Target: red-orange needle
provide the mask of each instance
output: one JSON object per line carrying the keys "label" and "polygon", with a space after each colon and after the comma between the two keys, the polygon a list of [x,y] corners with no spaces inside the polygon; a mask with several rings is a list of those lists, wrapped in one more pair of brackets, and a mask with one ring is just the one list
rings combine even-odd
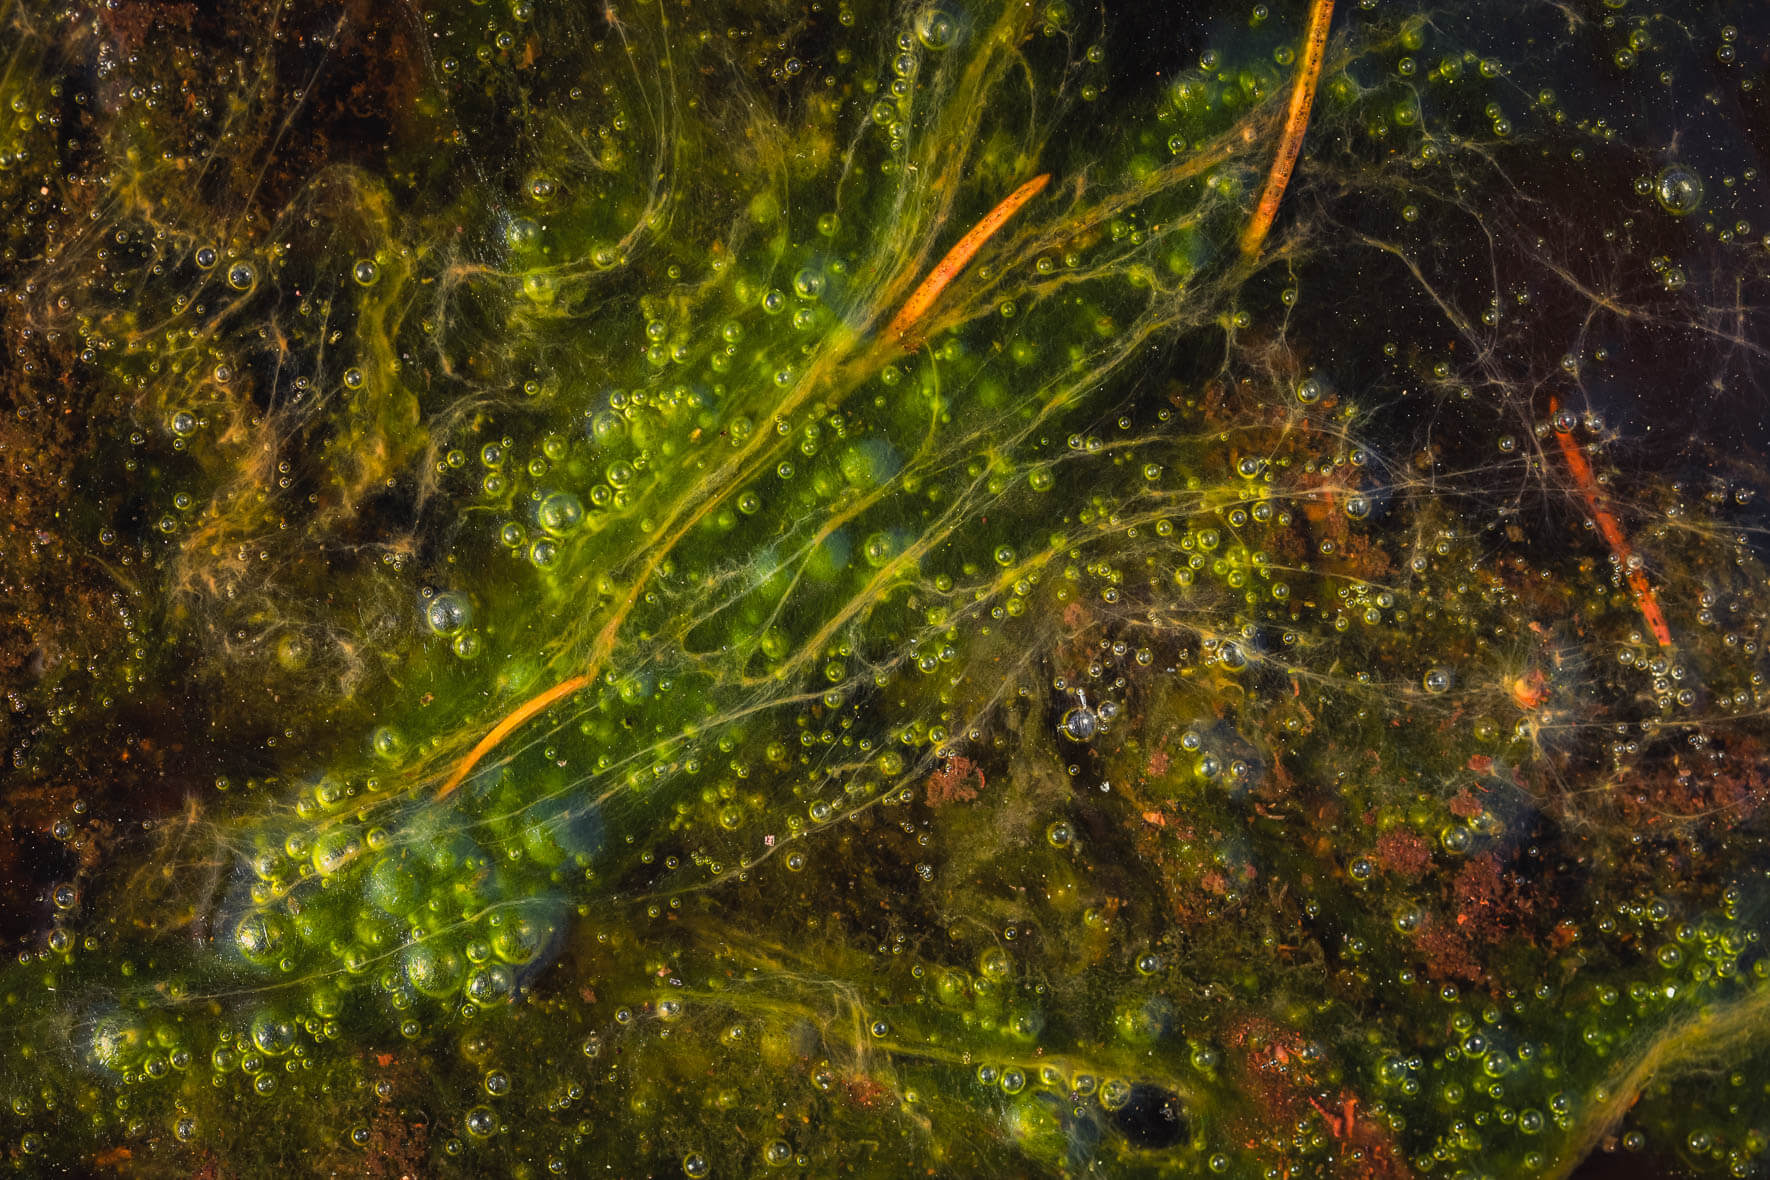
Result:
{"label": "red-orange needle", "polygon": [[908,329],[926,313],[940,294],[960,272],[988,239],[998,232],[1006,222],[1049,183],[1051,174],[1042,174],[1024,183],[993,209],[955,244],[914,291],[886,329],[890,337],[903,341]]}
{"label": "red-orange needle", "polygon": [[1333,0],[1315,0],[1311,8],[1302,56],[1292,91],[1286,120],[1277,153],[1253,216],[1243,233],[1240,246],[1244,256],[1252,256],[1259,251],[1270,229],[1300,151],[1309,120],[1323,59],[1333,8]]}
{"label": "red-orange needle", "polygon": [[[1657,598],[1644,570],[1632,562],[1632,550],[1618,520],[1605,504],[1589,463],[1570,432],[1556,428],[1554,434],[1575,483],[1579,488],[1594,520],[1622,569],[1639,611],[1661,647],[1672,646],[1672,635]],[[1558,414],[1558,401],[1550,398],[1550,414]]]}
{"label": "red-orange needle", "polygon": [[585,675],[578,675],[565,680],[523,703],[502,719],[463,757],[436,795],[439,800],[446,797],[458,788],[477,763],[506,737],[530,719],[557,701],[586,686],[591,678]]}

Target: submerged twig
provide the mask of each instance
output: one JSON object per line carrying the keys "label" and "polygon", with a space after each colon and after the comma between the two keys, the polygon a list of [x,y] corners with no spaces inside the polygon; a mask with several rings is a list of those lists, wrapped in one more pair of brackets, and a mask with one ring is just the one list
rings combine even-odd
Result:
{"label": "submerged twig", "polygon": [[[1663,612],[1644,570],[1634,561],[1631,548],[1620,523],[1604,502],[1588,462],[1570,432],[1556,427],[1554,434],[1573,479],[1583,496],[1594,521],[1619,564],[1638,608],[1660,647],[1672,646],[1672,636]],[[1551,397],[1550,410],[1552,415],[1558,412],[1558,402]]]}
{"label": "submerged twig", "polygon": [[941,293],[968,263],[986,241],[1049,183],[1051,175],[1047,172],[1027,181],[996,206],[954,245],[910,296],[886,329],[888,337],[905,342],[906,333],[929,309]]}
{"label": "submerged twig", "polygon": [[590,681],[589,675],[578,675],[566,679],[525,702],[508,714],[496,725],[458,762],[456,768],[437,793],[438,800],[446,797],[457,789],[478,762],[512,732],[552,704],[586,686]]}
{"label": "submerged twig", "polygon": [[1321,68],[1333,9],[1333,0],[1314,0],[1297,75],[1294,82],[1283,132],[1276,155],[1254,214],[1243,233],[1240,246],[1242,254],[1250,257],[1258,253],[1269,231],[1295,165],[1308,124]]}

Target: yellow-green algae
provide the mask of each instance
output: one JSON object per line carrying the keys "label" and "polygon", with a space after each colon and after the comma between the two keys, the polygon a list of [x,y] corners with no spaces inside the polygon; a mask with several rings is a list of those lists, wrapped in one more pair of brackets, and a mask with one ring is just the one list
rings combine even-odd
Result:
{"label": "yellow-green algae", "polygon": [[[250,9],[12,2],[4,12],[0,186],[7,388],[11,928],[21,949],[1,976],[0,1083],[9,1167],[34,1174],[1560,1176],[1606,1145],[1691,1173],[1752,1175],[1766,1135],[1763,596],[1757,450],[1724,457],[1725,429],[1653,450],[1686,398],[1716,419],[1761,372],[1764,247],[1750,144],[1764,34],[1703,8],[1344,5],[1286,212],[1258,259],[1236,249],[1282,120],[1303,6],[1229,6],[1197,20],[1058,4],[428,4]],[[905,342],[882,329],[947,248],[1021,182],[1056,177],[984,247]],[[1674,636],[1658,644],[1587,496],[1621,517]],[[476,759],[467,753],[522,703],[580,675],[592,679]],[[1590,454],[1604,487],[1580,487],[1559,438]]]}

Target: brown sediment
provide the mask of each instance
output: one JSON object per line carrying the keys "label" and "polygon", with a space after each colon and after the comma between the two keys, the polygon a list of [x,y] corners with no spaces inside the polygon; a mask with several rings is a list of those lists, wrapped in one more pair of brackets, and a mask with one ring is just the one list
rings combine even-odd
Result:
{"label": "brown sediment", "polygon": [[[1356,489],[1346,486],[1341,476],[1322,471],[1319,475],[1302,477],[1299,482],[1304,492],[1300,504],[1303,529],[1277,540],[1275,549],[1285,560],[1313,562],[1323,570],[1365,580],[1379,580],[1391,570],[1390,556],[1366,536],[1353,531],[1353,519],[1344,512],[1344,497]],[[1324,540],[1333,542],[1333,553],[1322,552],[1317,545]]]}
{"label": "brown sediment", "polygon": [[1469,983],[1480,983],[1486,975],[1484,967],[1472,952],[1468,939],[1459,928],[1435,915],[1429,915],[1415,934],[1415,941],[1422,954],[1428,976],[1435,980],[1458,980]]}
{"label": "brown sediment", "polygon": [[1468,858],[1459,870],[1453,884],[1457,925],[1474,936],[1489,937],[1498,934],[1520,908],[1519,893],[1515,882],[1507,880],[1498,857],[1490,852]]}
{"label": "brown sediment", "polygon": [[1378,839],[1376,846],[1376,861],[1384,870],[1409,879],[1420,877],[1431,865],[1430,847],[1422,837],[1410,831],[1397,829],[1383,833]]}
{"label": "brown sediment", "polygon": [[[1296,1123],[1313,1110],[1342,1149],[1306,1170],[1309,1174],[1370,1180],[1399,1180],[1414,1175],[1389,1131],[1375,1117],[1358,1114],[1363,1101],[1355,1091],[1342,1087],[1336,1092],[1323,1087],[1324,1076],[1337,1072],[1318,1063],[1312,1067],[1303,1053],[1304,1035],[1263,1018],[1251,1015],[1228,1027],[1226,1041],[1231,1051],[1228,1069],[1239,1077],[1242,1091],[1254,1099],[1257,1116],[1239,1119],[1232,1133],[1251,1147],[1271,1128]],[[1285,1167],[1286,1175],[1302,1175],[1306,1169]]]}
{"label": "brown sediment", "polygon": [[[986,786],[985,775],[972,760],[961,755],[955,755],[944,762],[942,766],[929,776],[926,787],[926,800],[930,807],[939,808],[955,802],[970,802],[976,799],[980,790]],[[973,778],[977,781],[975,786],[970,785]]]}
{"label": "brown sediment", "polygon": [[1487,965],[1490,949],[1515,930],[1534,908],[1523,892],[1515,874],[1508,871],[1499,856],[1490,852],[1472,856],[1459,868],[1448,889],[1447,908],[1427,914],[1415,937],[1430,976],[1439,979],[1457,979],[1483,986],[1491,980]]}
{"label": "brown sediment", "polygon": [[379,1102],[370,1122],[364,1175],[372,1180],[399,1180],[424,1175],[429,1151],[430,1124],[421,1118],[412,1118],[412,1112],[396,1106],[388,1099]]}
{"label": "brown sediment", "polygon": [[1760,815],[1770,801],[1770,780],[1764,772],[1765,749],[1756,741],[1742,740],[1725,743],[1725,760],[1710,762],[1674,758],[1669,764],[1635,768],[1626,784],[1610,792],[1607,799],[1625,828],[1653,838],[1693,840],[1721,834]]}

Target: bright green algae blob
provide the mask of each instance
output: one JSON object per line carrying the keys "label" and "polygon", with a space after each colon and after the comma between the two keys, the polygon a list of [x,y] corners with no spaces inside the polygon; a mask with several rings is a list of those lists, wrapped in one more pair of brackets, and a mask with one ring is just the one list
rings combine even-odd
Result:
{"label": "bright green algae blob", "polygon": [[[1508,15],[1537,38],[1505,43],[1481,5],[1439,15],[1345,5],[1298,175],[1264,259],[1235,251],[1286,103],[1301,10],[1233,12],[1208,48],[1116,63],[1140,13],[938,3],[433,6],[385,18],[239,13],[205,24],[132,6],[12,12],[0,145],[7,345],[17,358],[18,509],[37,546],[4,554],[23,636],[73,618],[16,693],[15,806],[58,842],[51,920],[4,973],[0,1050],[14,1169],[513,1175],[1565,1175],[1607,1136],[1668,1166],[1725,1175],[1758,1168],[1767,1128],[1762,838],[1764,574],[1752,461],[1689,480],[1617,464],[1585,403],[1640,394],[1651,343],[1729,378],[1762,338],[1744,148],[1718,130],[1705,160],[1676,159],[1647,53],[1680,95],[1741,33],[1699,12],[1575,24],[1554,6]],[[905,344],[882,329],[949,247],[1022,182],[1055,177],[951,282]],[[1617,551],[1586,521],[1595,495],[1612,501],[1675,637],[1657,644]],[[445,792],[475,744],[524,702],[578,675],[588,683],[506,735]],[[1600,62],[1627,111],[1551,89]],[[1564,437],[1606,478],[1596,493],[1569,474]],[[54,479],[55,446],[86,461]]]}

